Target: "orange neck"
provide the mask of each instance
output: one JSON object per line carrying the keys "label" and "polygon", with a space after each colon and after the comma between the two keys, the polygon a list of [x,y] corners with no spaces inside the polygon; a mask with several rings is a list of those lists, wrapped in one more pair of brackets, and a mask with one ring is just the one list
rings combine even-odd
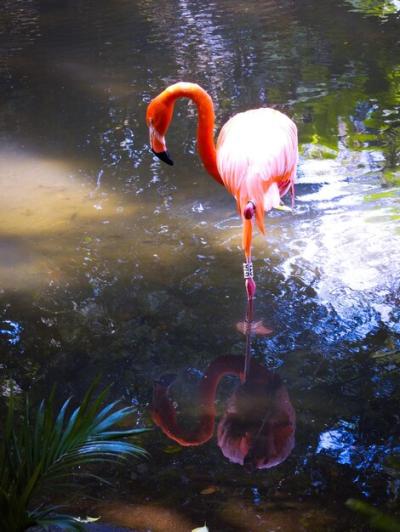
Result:
{"label": "orange neck", "polygon": [[189,98],[196,104],[198,111],[197,146],[199,154],[204,166],[210,175],[223,186],[223,182],[219,173],[216,162],[216,149],[214,141],[214,132],[215,118],[213,104],[212,100],[208,93],[197,84],[184,82],[179,82],[170,86],[159,95],[160,100],[164,102],[168,106],[174,106],[175,101],[179,98]]}

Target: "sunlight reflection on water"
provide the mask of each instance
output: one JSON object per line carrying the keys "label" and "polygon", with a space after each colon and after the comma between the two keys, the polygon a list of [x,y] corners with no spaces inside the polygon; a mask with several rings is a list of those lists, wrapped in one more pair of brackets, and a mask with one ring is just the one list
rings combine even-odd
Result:
{"label": "sunlight reflection on water", "polygon": [[[400,272],[400,226],[398,221],[392,219],[393,200],[387,205],[378,195],[375,200],[367,201],[372,192],[381,191],[376,178],[370,178],[361,183],[355,180],[354,175],[348,180],[346,168],[336,160],[311,160],[303,162],[301,175],[298,182],[298,202],[318,211],[319,217],[303,215],[295,218],[291,236],[296,235],[296,240],[288,240],[282,244],[288,248],[289,257],[285,260],[281,267],[286,277],[290,277],[294,272],[315,289],[321,301],[326,305],[331,306],[344,318],[360,313],[365,305],[373,304],[383,322],[389,322],[391,318],[391,296],[396,291]],[[307,185],[316,185],[318,189],[302,195],[302,189]],[[395,200],[400,208],[400,194],[394,190]],[[364,167],[365,176],[372,169]],[[380,160],[377,155],[374,160]]]}
{"label": "sunlight reflection on water", "polygon": [[22,330],[22,326],[16,322],[9,320],[5,320],[0,322],[0,326],[2,325],[3,328],[0,328],[0,335],[3,335],[8,343],[12,345],[16,345],[20,341],[20,337]]}

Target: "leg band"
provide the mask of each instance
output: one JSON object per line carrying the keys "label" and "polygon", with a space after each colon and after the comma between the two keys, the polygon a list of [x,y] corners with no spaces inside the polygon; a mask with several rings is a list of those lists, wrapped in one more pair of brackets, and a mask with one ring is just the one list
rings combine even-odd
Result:
{"label": "leg band", "polygon": [[243,269],[244,279],[246,279],[253,278],[253,273],[254,275],[253,268],[253,263],[251,262],[245,262],[247,263],[243,263]]}

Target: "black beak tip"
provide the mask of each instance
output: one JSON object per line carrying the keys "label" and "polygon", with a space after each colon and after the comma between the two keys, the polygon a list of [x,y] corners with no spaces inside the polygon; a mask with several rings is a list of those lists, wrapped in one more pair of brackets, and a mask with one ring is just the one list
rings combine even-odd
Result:
{"label": "black beak tip", "polygon": [[157,152],[153,150],[152,151],[159,159],[167,164],[172,166],[174,164],[168,152],[169,151]]}

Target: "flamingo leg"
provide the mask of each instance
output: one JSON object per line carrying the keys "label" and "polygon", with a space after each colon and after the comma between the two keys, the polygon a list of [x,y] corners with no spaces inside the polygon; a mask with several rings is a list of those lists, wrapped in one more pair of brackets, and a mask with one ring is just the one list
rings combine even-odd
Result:
{"label": "flamingo leg", "polygon": [[248,302],[252,301],[255,297],[256,289],[256,285],[253,276],[253,265],[251,261],[251,256],[249,261],[246,257],[246,261],[243,265],[245,284]]}
{"label": "flamingo leg", "polygon": [[244,243],[246,261],[243,265],[244,278],[248,301],[252,301],[255,297],[256,289],[256,285],[254,281],[254,273],[251,252],[252,231],[253,219],[255,215],[255,205],[253,201],[249,201],[244,210],[244,225],[243,229],[244,235],[243,239]]}

